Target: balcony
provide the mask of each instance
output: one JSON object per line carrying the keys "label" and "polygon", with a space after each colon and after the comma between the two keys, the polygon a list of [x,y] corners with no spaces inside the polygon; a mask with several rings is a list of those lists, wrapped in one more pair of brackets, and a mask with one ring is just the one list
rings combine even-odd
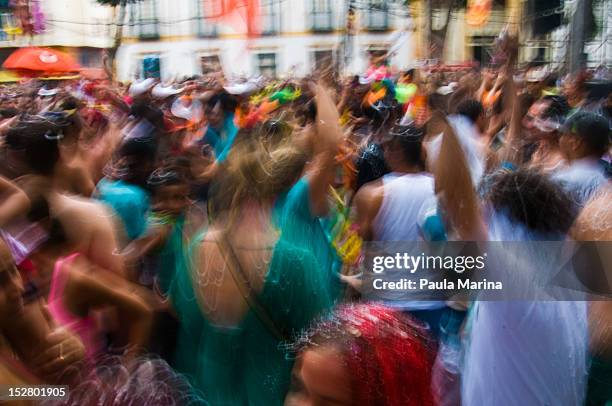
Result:
{"label": "balcony", "polygon": [[311,0],[310,11],[310,25],[313,32],[325,33],[333,31],[334,27],[333,16],[332,0]]}
{"label": "balcony", "polygon": [[361,18],[363,26],[366,30],[376,32],[385,31],[389,30],[389,11],[387,2],[380,0],[368,0],[362,9]]}
{"label": "balcony", "polygon": [[199,38],[216,38],[218,35],[218,30],[216,25],[210,20],[205,17],[198,17],[196,21],[196,33]]}
{"label": "balcony", "polygon": [[366,12],[365,19],[365,29],[369,31],[376,32],[386,31],[389,30],[389,16],[387,10],[383,9],[373,9]]}
{"label": "balcony", "polygon": [[156,40],[160,38],[159,31],[159,21],[156,19],[152,19],[148,20],[139,20],[136,24],[136,28],[138,32],[138,38],[141,40]]}
{"label": "balcony", "polygon": [[327,11],[312,11],[311,16],[311,27],[313,32],[320,33],[327,33],[333,31],[333,22],[331,9]]}
{"label": "balcony", "polygon": [[129,24],[131,35],[137,37],[141,40],[156,40],[160,38],[159,29],[159,22],[157,10],[157,0],[151,0],[130,4],[130,11]]}
{"label": "balcony", "polygon": [[260,12],[261,24],[262,35],[267,35],[267,36],[279,34],[281,30],[281,4],[280,0],[267,0],[266,4],[261,4]]}
{"label": "balcony", "polygon": [[278,34],[280,31],[280,20],[278,14],[267,14],[261,16],[262,31],[261,34],[269,36]]}

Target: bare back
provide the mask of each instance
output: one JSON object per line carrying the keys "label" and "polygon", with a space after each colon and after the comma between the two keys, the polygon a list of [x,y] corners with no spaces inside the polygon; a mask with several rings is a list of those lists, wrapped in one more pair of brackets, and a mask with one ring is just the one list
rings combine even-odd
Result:
{"label": "bare back", "polygon": [[[223,231],[212,229],[206,235],[197,252],[197,266],[193,268],[192,278],[197,295],[198,303],[203,314],[211,323],[219,326],[230,327],[238,326],[245,317],[249,310],[249,306],[234,276],[242,273],[253,291],[258,294],[263,290],[272,257],[275,242],[274,237],[261,232],[243,233],[239,235],[233,235],[228,239],[239,262],[240,271],[235,265],[230,256],[221,243]],[[233,272],[229,266],[234,266]]]}

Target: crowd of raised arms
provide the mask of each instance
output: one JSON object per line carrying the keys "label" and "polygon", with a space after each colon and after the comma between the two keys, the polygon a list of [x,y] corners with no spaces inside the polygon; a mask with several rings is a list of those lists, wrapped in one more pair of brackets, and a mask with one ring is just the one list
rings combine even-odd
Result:
{"label": "crowd of raised arms", "polygon": [[[388,65],[384,57],[373,58],[367,73],[347,78],[330,69],[304,78],[227,80],[221,73],[166,82],[150,78],[125,84],[110,80],[29,81],[0,87],[0,383],[69,385],[69,397],[41,403],[75,405],[446,405],[603,405],[612,403],[612,303],[589,295],[573,300],[481,300],[478,296],[432,300],[387,292],[374,300],[364,293],[364,252],[370,242],[512,241],[530,243],[515,257],[504,259],[505,269],[528,280],[551,270],[536,248],[539,241],[612,241],[611,143],[612,93],[604,71],[568,74],[517,63],[518,42],[508,35],[497,42],[494,66],[453,69],[428,66],[402,71]],[[605,274],[599,287],[609,293],[611,276]]]}

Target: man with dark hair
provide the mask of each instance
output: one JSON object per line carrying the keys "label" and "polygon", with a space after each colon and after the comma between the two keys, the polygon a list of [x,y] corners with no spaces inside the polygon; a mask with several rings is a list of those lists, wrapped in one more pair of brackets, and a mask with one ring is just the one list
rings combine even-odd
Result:
{"label": "man with dark hair", "polygon": [[[384,156],[391,173],[386,174],[380,179],[364,185],[355,195],[356,221],[359,227],[359,232],[364,240],[377,241],[423,241],[425,237],[419,225],[425,211],[435,199],[434,177],[425,170],[425,151],[422,145],[424,134],[422,130],[413,125],[393,127],[383,143]],[[445,308],[445,302],[433,298],[424,292],[404,293],[399,301],[391,292],[381,292],[380,298],[395,307],[408,311],[430,325],[432,332],[436,333],[439,325],[439,320]],[[388,269],[384,275],[387,280],[406,276],[405,270]]]}
{"label": "man with dark hair", "polygon": [[522,126],[525,131],[527,144],[526,157],[530,162],[530,166],[547,172],[557,169],[563,162],[564,158],[559,148],[559,138],[561,134],[561,129],[570,110],[570,107],[565,97],[561,96],[545,96],[534,103],[529,109],[522,121]]}
{"label": "man with dark hair", "polygon": [[378,240],[411,241],[420,239],[417,226],[417,215],[424,201],[435,196],[433,177],[425,171],[425,154],[422,146],[423,134],[422,130],[412,125],[407,126],[397,126],[392,129],[383,144],[385,160],[391,172],[380,179],[364,185],[355,196],[355,202],[360,230],[362,237],[369,240]]}
{"label": "man with dark hair", "polygon": [[456,113],[465,117],[469,119],[473,124],[477,126],[481,133],[485,131],[484,124],[485,118],[485,114],[483,106],[479,101],[473,99],[469,99],[463,101],[457,106]]}
{"label": "man with dark hair", "polygon": [[567,99],[563,96],[550,95],[542,98],[543,101],[548,102],[548,107],[544,111],[543,118],[562,118],[566,117],[569,113],[571,109],[570,105],[568,104]]}
{"label": "man with dark hair", "polygon": [[567,192],[571,194],[578,204],[582,206],[603,185],[607,182],[604,169],[600,162],[600,158],[607,152],[610,146],[610,128],[608,120],[604,116],[591,112],[578,112],[568,119],[559,142],[560,149],[569,165],[555,174],[554,179],[558,181]]}
{"label": "man with dark hair", "polygon": [[533,138],[541,138],[542,133],[548,133],[559,130],[563,124],[567,115],[570,111],[570,107],[564,96],[545,96],[533,104],[529,110],[523,121],[523,125],[530,133]]}

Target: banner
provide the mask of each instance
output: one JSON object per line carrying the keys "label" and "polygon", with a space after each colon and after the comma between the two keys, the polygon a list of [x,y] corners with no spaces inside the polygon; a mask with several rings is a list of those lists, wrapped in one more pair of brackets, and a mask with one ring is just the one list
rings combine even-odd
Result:
{"label": "banner", "polygon": [[203,8],[207,19],[214,20],[218,22],[226,23],[233,27],[236,31],[242,31],[245,27],[248,37],[258,36],[261,32],[260,4],[258,0],[204,0]]}
{"label": "banner", "polygon": [[481,27],[487,23],[491,12],[492,4],[492,0],[468,0],[468,5],[466,15],[466,20],[467,24],[473,27]]}

